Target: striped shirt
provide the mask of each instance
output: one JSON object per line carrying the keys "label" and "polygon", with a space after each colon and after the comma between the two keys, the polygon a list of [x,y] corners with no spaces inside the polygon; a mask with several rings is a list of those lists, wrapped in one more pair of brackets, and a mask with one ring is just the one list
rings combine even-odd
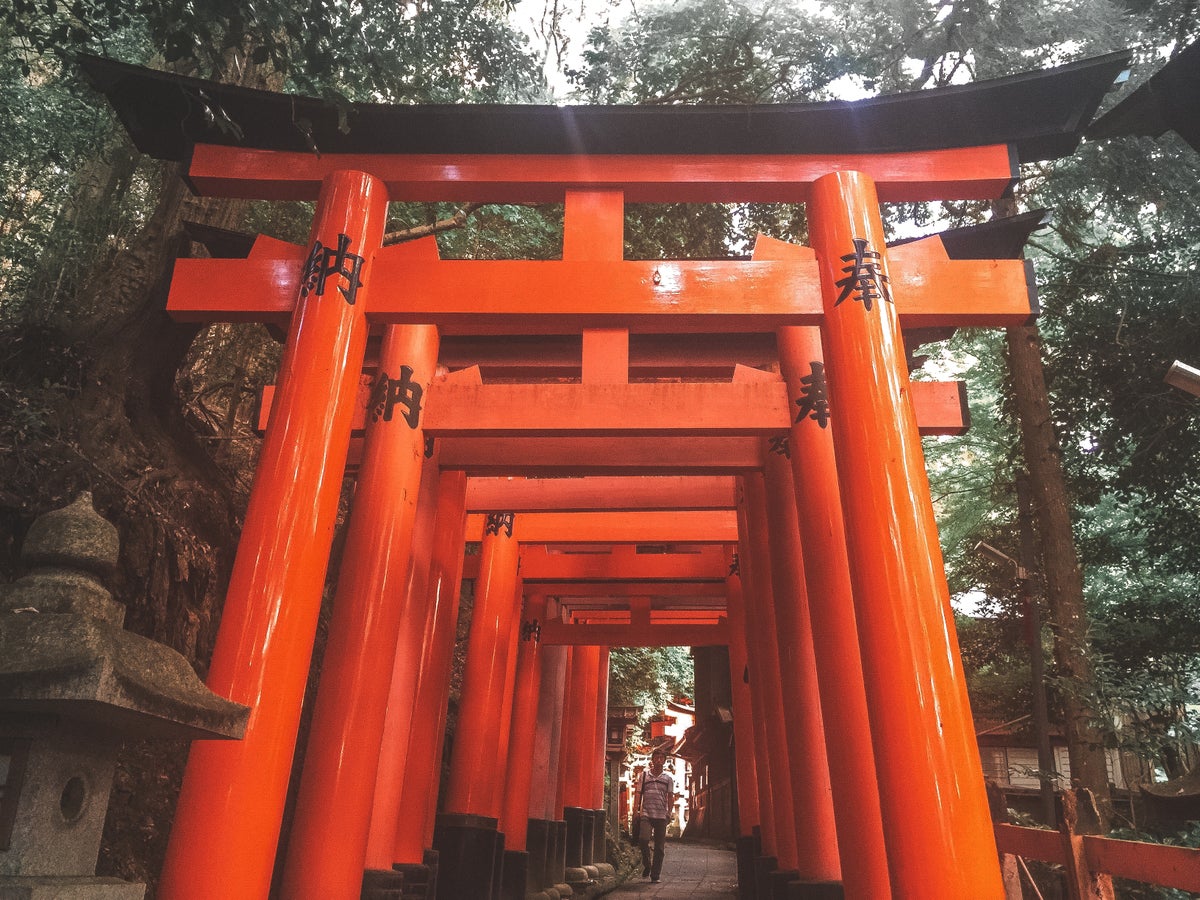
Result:
{"label": "striped shirt", "polygon": [[647,770],[643,773],[641,809],[642,814],[649,818],[656,819],[664,819],[668,817],[673,797],[673,778],[664,771],[657,776]]}

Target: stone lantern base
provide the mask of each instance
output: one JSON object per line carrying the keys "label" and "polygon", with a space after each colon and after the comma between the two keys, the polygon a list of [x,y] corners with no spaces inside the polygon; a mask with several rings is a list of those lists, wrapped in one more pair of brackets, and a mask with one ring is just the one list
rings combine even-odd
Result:
{"label": "stone lantern base", "polygon": [[0,900],[144,900],[146,884],[126,882],[118,879],[95,876],[87,877],[43,876],[10,877],[0,876]]}

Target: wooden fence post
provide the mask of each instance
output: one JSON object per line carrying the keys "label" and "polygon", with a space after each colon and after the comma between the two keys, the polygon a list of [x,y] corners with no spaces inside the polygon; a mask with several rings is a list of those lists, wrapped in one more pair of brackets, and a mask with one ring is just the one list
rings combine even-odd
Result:
{"label": "wooden fence post", "polygon": [[1101,821],[1095,798],[1089,790],[1081,788],[1061,792],[1063,817],[1060,823],[1060,831],[1067,860],[1064,870],[1069,900],[1115,900],[1112,879],[1108,874],[1091,872],[1085,851],[1083,834],[1099,834]]}

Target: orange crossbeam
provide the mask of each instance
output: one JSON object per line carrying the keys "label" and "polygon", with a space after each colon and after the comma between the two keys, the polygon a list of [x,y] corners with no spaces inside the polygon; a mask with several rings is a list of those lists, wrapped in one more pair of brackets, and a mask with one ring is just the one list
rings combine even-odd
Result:
{"label": "orange crossbeam", "polygon": [[[639,554],[630,546],[614,548],[613,553],[552,554],[537,546],[523,545],[521,551],[521,574],[526,583],[541,581],[585,581],[639,582],[652,584],[656,581],[687,582],[724,581],[728,568],[724,548],[717,546],[701,547],[697,553]],[[653,587],[648,587],[645,593],[653,593]]]}
{"label": "orange crossbeam", "polygon": [[578,606],[584,604],[609,600],[615,603],[628,603],[630,598],[647,598],[657,607],[675,603],[696,605],[704,602],[723,609],[727,592],[724,583],[657,583],[652,585],[630,582],[615,583],[603,582],[541,581],[525,585],[525,596],[551,596]]}
{"label": "orange crossbeam", "polygon": [[467,506],[470,511],[509,510],[514,512],[657,509],[683,509],[698,510],[729,509],[735,506],[735,486],[732,478],[725,476],[601,477],[590,478],[535,479],[523,478],[471,478],[467,486]]}
{"label": "orange crossbeam", "polygon": [[[762,464],[763,442],[759,437],[658,437],[602,438],[572,437],[458,438],[439,439],[439,462],[442,468],[467,471],[468,475],[554,476],[565,473],[573,475],[674,475],[684,472],[696,475],[728,474],[759,469]],[[351,463],[355,460],[355,446],[352,442]]]}
{"label": "orange crossbeam", "polygon": [[[712,624],[724,617],[725,613],[724,609],[703,609],[699,610],[679,608],[651,610],[650,622],[665,624],[675,623]],[[631,610],[627,608],[605,608],[573,611],[569,619],[570,624],[628,624],[631,619]]]}
{"label": "orange crossbeam", "polygon": [[[521,542],[566,544],[575,543],[599,544],[618,543],[656,544],[660,543],[721,544],[734,543],[738,540],[736,514],[731,510],[703,511],[671,511],[578,512],[572,513],[550,512],[521,513],[519,519]],[[473,512],[468,518],[466,534],[472,538],[482,535],[486,514]]]}
{"label": "orange crossbeam", "polygon": [[[544,437],[664,436],[676,434],[703,436],[764,435],[785,433],[793,422],[791,404],[783,381],[766,380],[735,383],[536,384],[476,384],[434,381],[427,390],[425,405],[424,433],[437,437],[515,437],[534,434]],[[922,435],[964,434],[969,424],[964,382],[921,382],[912,383],[912,397]],[[364,428],[372,381],[369,376],[362,377],[353,421],[356,429]],[[258,426],[265,429],[273,398],[273,386],[263,389]]]}
{"label": "orange crossbeam", "polygon": [[779,434],[790,426],[789,400],[783,382],[760,384],[677,383],[488,385],[484,386],[452,385],[431,392],[425,429],[432,436],[462,435],[507,437],[533,433],[545,436],[648,436],[689,434],[699,436]]}
{"label": "orange crossbeam", "polygon": [[[818,325],[823,317],[816,261],[634,261],[604,262],[453,260],[427,262],[388,250],[375,256],[372,279],[388,287],[374,292],[368,314],[373,323],[438,325],[444,334],[556,334],[580,332],[586,328],[628,328],[632,333],[767,332],[785,325]],[[1025,260],[907,260],[902,255],[891,265],[891,286],[902,326],[910,328],[953,326],[1009,327],[1028,323],[1035,312],[1032,269]],[[292,260],[252,259],[190,259],[177,261],[167,305],[168,312],[179,321],[282,321],[289,315],[296,298],[302,268]]]}
{"label": "orange crossbeam", "polygon": [[1014,184],[1017,174],[1014,158],[1006,145],[876,154],[784,155],[592,155],[584,156],[493,154],[312,154],[199,144],[194,147],[187,178],[199,195],[276,200],[314,199],[322,179],[329,172],[346,169],[370,172],[386,183],[391,201],[522,202],[561,203],[567,189],[622,189],[628,202],[806,202],[812,180],[833,171],[850,169],[867,172],[878,185],[880,200],[888,202],[999,198]]}
{"label": "orange crossbeam", "polygon": [[725,619],[713,624],[658,624],[618,625],[572,624],[560,622],[547,622],[542,624],[540,639],[545,645],[657,646],[715,646],[728,644],[728,628]]}

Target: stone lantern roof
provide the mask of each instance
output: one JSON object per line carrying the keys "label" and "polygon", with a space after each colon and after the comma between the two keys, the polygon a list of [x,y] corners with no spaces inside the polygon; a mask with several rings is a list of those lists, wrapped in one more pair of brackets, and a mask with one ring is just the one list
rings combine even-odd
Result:
{"label": "stone lantern roof", "polygon": [[0,712],[49,714],[117,731],[122,737],[241,738],[250,710],[210,692],[181,654],[166,646],[122,629],[125,608],[114,600],[99,578],[115,569],[119,545],[116,529],[94,511],[90,494],[84,493],[71,505],[44,515],[34,522],[23,545],[22,559],[32,567],[29,573],[9,586],[0,586]]}

